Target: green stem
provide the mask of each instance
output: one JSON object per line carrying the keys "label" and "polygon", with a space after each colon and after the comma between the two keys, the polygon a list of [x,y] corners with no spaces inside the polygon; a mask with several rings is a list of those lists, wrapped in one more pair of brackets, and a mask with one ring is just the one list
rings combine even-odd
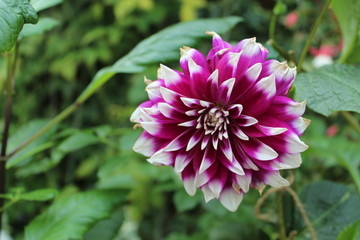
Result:
{"label": "green stem", "polygon": [[266,42],[270,45],[277,51],[280,55],[281,56],[287,60],[289,60],[292,58],[288,55],[290,54],[284,49],[273,39],[270,39]]}
{"label": "green stem", "polygon": [[[0,163],[0,195],[5,194],[6,190],[6,162],[2,160],[6,157],[7,145],[9,136],[9,132],[11,121],[12,98],[13,94],[13,90],[15,79],[16,66],[18,55],[18,51],[19,45],[17,44],[15,48],[14,52],[9,52],[7,55],[7,76],[5,84],[5,90],[6,98],[5,102],[4,125],[1,142]],[[0,198],[0,209],[3,209],[5,201],[3,198]],[[2,228],[2,210],[0,213],[0,231]]]}
{"label": "green stem", "polygon": [[327,0],[319,15],[314,24],[312,27],[311,33],[310,34],[303,49],[299,59],[297,69],[298,67],[298,72],[301,72],[303,63],[305,59],[312,41],[318,28],[323,17],[326,11],[327,11],[332,0]]}
{"label": "green stem", "polygon": [[275,33],[276,27],[277,15],[274,13],[273,13],[270,21],[269,32],[269,39],[275,39]]}
{"label": "green stem", "polygon": [[359,122],[355,119],[353,115],[346,111],[341,111],[340,113],[354,129],[355,130],[360,134],[360,126]]}
{"label": "green stem", "polygon": [[91,96],[115,74],[114,72],[106,72],[106,70],[100,70],[94,78],[96,79],[96,83],[94,86],[91,82],[88,86],[77,99],[74,103],[61,112],[46,125],[36,133],[19,146],[9,154],[5,158],[4,160],[7,160],[14,156],[17,153],[23,149],[41,136],[45,133],[50,129],[59,123],[66,118],[82,105],[87,99]]}
{"label": "green stem", "polygon": [[277,195],[278,199],[278,216],[279,230],[279,234],[280,240],[287,240],[286,234],[286,230],[284,218],[283,201],[283,192],[281,191],[279,191]]}

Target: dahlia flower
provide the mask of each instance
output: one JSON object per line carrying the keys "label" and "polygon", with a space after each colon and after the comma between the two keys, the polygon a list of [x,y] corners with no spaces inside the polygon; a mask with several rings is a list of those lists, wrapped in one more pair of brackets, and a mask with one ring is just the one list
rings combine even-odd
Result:
{"label": "dahlia flower", "polygon": [[172,166],[180,176],[189,195],[194,195],[198,187],[202,190],[206,201],[216,198],[230,211],[236,210],[250,186],[261,191],[267,185],[274,187],[288,186],[288,181],[280,176],[279,170],[299,167],[301,160],[300,153],[309,148],[299,138],[310,122],[301,117],[305,110],[305,102],[296,102],[286,96],[296,75],[296,68],[291,68],[284,62],[280,63],[276,60],[266,60],[268,51],[253,38],[241,40],[235,47],[222,40],[220,36],[213,32],[209,32],[213,37],[211,49],[206,57],[195,49],[184,47],[180,49],[181,55],[180,61],[181,71],[171,69],[162,64],[158,71],[158,80],[152,81],[145,78],[149,100],[140,104],[130,119],[145,130],[134,145],[134,151],[146,155],[151,164]]}

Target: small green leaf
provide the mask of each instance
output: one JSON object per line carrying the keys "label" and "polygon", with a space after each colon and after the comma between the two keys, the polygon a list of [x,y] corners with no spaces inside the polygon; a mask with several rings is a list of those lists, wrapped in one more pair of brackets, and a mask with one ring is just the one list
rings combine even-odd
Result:
{"label": "small green leaf", "polygon": [[351,63],[360,62],[360,1],[356,0],[333,0],[332,5],[335,14],[338,20],[339,24],[341,28],[343,40],[344,42],[342,52],[340,58],[340,62],[347,62]]}
{"label": "small green leaf", "polygon": [[242,20],[242,18],[233,16],[231,17],[212,19],[203,19],[192,21],[179,23],[169,27],[153,35],[139,43],[135,48],[126,55],[117,61],[114,65],[104,68],[97,72],[92,81],[76,101],[81,102],[85,100],[113,76],[117,73],[135,73],[143,71],[147,64],[165,62],[179,58],[179,48],[185,45],[191,46],[191,45],[195,44],[196,40],[202,37],[206,37],[205,31],[214,31],[220,34],[227,31]]}
{"label": "small green leaf", "polygon": [[46,17],[44,18],[40,18],[38,24],[34,25],[25,25],[20,33],[20,38],[24,38],[35,35],[41,34],[45,32],[50,30],[58,25],[59,25],[59,21],[55,19]]}
{"label": "small green leaf", "polygon": [[41,11],[57,5],[63,2],[63,0],[31,0],[31,4],[37,12],[39,12]]}
{"label": "small green leaf", "polygon": [[55,189],[47,188],[49,189],[41,189],[26,193],[21,193],[19,196],[20,199],[30,201],[45,201],[55,198],[58,193],[59,192]]}
{"label": "small green leaf", "polygon": [[29,23],[36,24],[38,20],[37,14],[34,8],[29,4],[28,0],[0,0],[0,52],[5,52],[11,50],[15,44],[18,38],[18,36],[25,23]]}
{"label": "small green leaf", "polygon": [[341,231],[337,238],[337,240],[356,240],[357,235],[358,236],[360,224],[360,218],[359,220],[347,227]]}
{"label": "small green leaf", "polygon": [[296,96],[297,99],[302,100],[306,99],[308,107],[317,112],[328,117],[333,111],[351,111],[360,112],[360,84],[359,79],[360,73],[360,69],[346,64],[335,64],[333,65],[328,65],[311,72],[299,74],[295,80]]}
{"label": "small green leaf", "polygon": [[94,144],[99,142],[99,138],[93,135],[93,134],[82,132],[80,132],[73,135],[66,139],[59,145],[58,149],[63,152],[71,152],[80,149],[89,145]]}
{"label": "small green leaf", "polygon": [[83,235],[89,230],[92,225],[101,220],[110,216],[113,210],[117,205],[125,200],[127,194],[123,191],[102,191],[96,190],[72,195],[68,197],[57,201],[44,212],[33,220],[25,229],[25,240],[62,240],[83,239]]}

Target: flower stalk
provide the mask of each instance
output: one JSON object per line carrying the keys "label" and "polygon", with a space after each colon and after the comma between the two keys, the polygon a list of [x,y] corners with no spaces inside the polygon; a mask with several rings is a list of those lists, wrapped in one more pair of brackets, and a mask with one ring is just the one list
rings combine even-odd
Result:
{"label": "flower stalk", "polygon": [[310,46],[317,30],[324,16],[330,5],[332,0],[327,0],[319,15],[314,24],[312,27],[310,34],[301,53],[299,61],[297,66],[298,72],[300,72],[302,71],[302,67],[304,62]]}
{"label": "flower stalk", "polygon": [[[4,120],[4,124],[1,143],[0,160],[0,195],[5,194],[6,190],[6,164],[5,160],[9,135],[9,131],[11,122],[11,114],[12,104],[13,90],[15,82],[15,78],[16,66],[18,55],[19,44],[17,44],[14,49],[7,54],[7,75],[5,85],[5,105]],[[0,198],[0,231],[2,228],[2,221],[3,207],[5,202],[4,198]]]}

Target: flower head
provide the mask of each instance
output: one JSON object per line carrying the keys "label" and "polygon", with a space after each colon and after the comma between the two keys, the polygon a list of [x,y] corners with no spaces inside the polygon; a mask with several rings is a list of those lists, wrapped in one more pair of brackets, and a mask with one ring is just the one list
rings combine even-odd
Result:
{"label": "flower head", "polygon": [[182,71],[174,70],[162,65],[158,72],[158,81],[145,80],[149,100],[141,104],[132,115],[130,119],[145,130],[134,145],[134,150],[148,157],[151,164],[172,166],[181,177],[188,194],[194,195],[198,187],[202,190],[206,201],[216,198],[227,208],[233,212],[237,209],[249,187],[261,190],[267,185],[274,187],[288,186],[288,181],[280,176],[279,170],[299,167],[301,160],[300,152],[306,151],[307,147],[299,138],[310,122],[301,117],[305,110],[305,102],[300,103],[286,97],[287,93],[296,74],[296,69],[288,67],[285,62],[281,63],[276,60],[265,60],[269,51],[253,38],[242,40],[235,47],[224,41],[215,32],[209,32],[213,37],[212,48],[206,57],[195,49],[184,47],[180,50],[181,54],[180,63]]}

